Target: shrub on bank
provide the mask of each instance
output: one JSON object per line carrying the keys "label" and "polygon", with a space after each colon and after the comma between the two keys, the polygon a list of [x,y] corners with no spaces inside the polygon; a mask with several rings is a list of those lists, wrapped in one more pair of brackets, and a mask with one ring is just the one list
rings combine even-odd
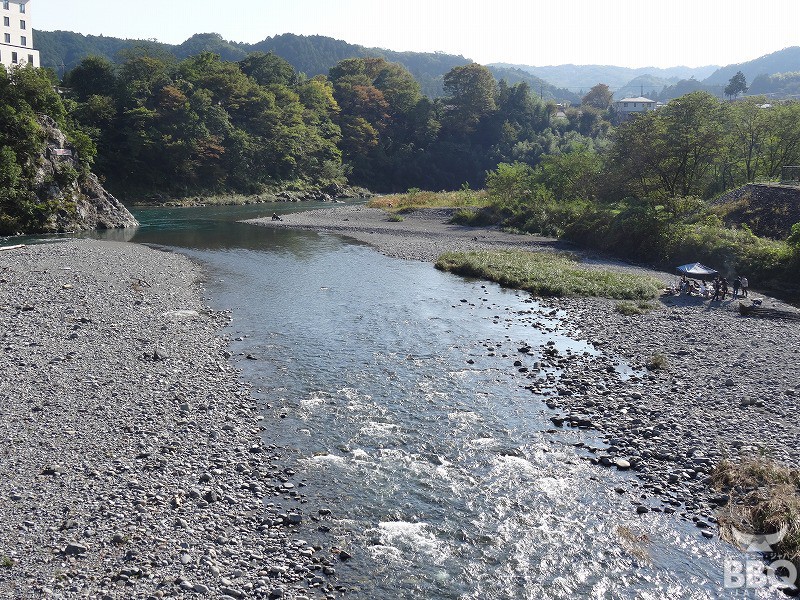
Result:
{"label": "shrub on bank", "polygon": [[764,534],[777,532],[786,527],[786,535],[772,546],[774,552],[785,557],[800,568],[800,471],[762,459],[750,459],[737,463],[725,460],[718,464],[712,474],[712,481],[716,489],[728,494],[730,498],[719,519],[724,535],[730,540],[733,528],[745,532]]}
{"label": "shrub on bank", "polygon": [[617,303],[615,310],[619,313],[626,316],[632,316],[645,314],[655,309],[655,305],[643,300],[638,302],[624,301]]}
{"label": "shrub on bank", "polygon": [[800,251],[785,242],[759,237],[746,228],[727,228],[706,211],[698,211],[695,203],[684,203],[695,207],[693,211],[680,214],[675,208],[681,201],[674,200],[669,207],[635,199],[630,199],[619,203],[607,204],[578,200],[556,203],[540,202],[527,206],[521,203],[509,203],[496,200],[477,212],[456,215],[460,223],[475,225],[496,225],[525,232],[561,237],[583,247],[597,250],[631,261],[645,263],[669,270],[680,264],[697,261],[713,266],[726,276],[747,275],[752,285],[793,298],[799,298]]}

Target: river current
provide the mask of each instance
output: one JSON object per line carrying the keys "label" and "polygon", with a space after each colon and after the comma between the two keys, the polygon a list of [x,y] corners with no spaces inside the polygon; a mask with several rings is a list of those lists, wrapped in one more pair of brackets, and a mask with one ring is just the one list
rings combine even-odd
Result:
{"label": "river current", "polygon": [[[569,338],[562,330],[564,314],[551,315],[525,294],[439,272],[431,264],[387,258],[369,247],[332,235],[262,228],[234,221],[272,212],[273,206],[140,210],[137,215],[143,225],[130,239],[186,254],[206,265],[208,301],[214,308],[232,310],[231,351],[263,406],[266,443],[285,447],[293,482],[307,502],[288,494],[268,500],[292,510],[308,511],[302,536],[328,551],[333,547],[347,550],[353,558],[337,565],[336,582],[349,590],[346,597],[364,599],[690,598],[749,597],[723,588],[725,558],[743,559],[737,551],[716,539],[705,540],[691,523],[660,513],[636,514],[632,502],[639,492],[634,476],[591,465],[575,443],[603,444],[589,433],[568,430],[553,434],[546,404],[525,389],[514,360],[533,367],[537,349],[550,340],[563,352],[595,352],[589,344]],[[320,506],[332,512],[317,524],[309,518]],[[516,352],[522,344],[535,349],[529,356]]]}

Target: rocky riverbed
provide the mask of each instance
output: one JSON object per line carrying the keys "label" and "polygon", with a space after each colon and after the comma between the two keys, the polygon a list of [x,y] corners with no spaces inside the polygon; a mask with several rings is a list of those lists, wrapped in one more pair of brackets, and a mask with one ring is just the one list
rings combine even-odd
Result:
{"label": "rocky riverbed", "polygon": [[[627,316],[616,310],[617,302],[597,298],[541,300],[551,318],[558,315],[563,327],[576,338],[591,340],[598,354],[560,355],[552,347],[530,348],[523,339],[508,357],[522,381],[553,413],[554,432],[570,428],[598,431],[606,443],[599,447],[586,445],[586,457],[600,465],[638,472],[641,488],[631,492],[632,509],[643,514],[654,510],[675,513],[694,521],[707,537],[712,535],[715,509],[728,499],[710,489],[709,473],[721,459],[762,456],[789,465],[800,466],[796,440],[800,422],[800,325],[793,321],[740,317],[736,301],[715,302],[665,295],[646,314]],[[392,222],[383,210],[363,207],[342,207],[289,215],[281,222],[258,220],[257,224],[275,227],[295,227],[345,235],[370,244],[387,255],[400,258],[433,261],[443,252],[476,249],[522,248],[536,251],[577,250],[552,239],[515,235],[492,229],[472,229],[447,223],[451,210],[426,210],[403,215],[403,222]],[[668,286],[676,281],[673,275],[577,251],[588,266],[656,276]],[[790,311],[792,307],[756,293],[764,305]],[[492,341],[486,351],[495,356],[496,344]]]}
{"label": "rocky riverbed", "polygon": [[[764,457],[786,465],[800,466],[796,443],[800,381],[800,330],[794,322],[740,317],[730,301],[712,305],[664,296],[652,312],[627,317],[616,310],[616,302],[599,299],[563,299],[545,304],[562,316],[562,325],[572,336],[590,340],[598,351],[597,355],[564,355],[544,346],[527,385],[553,412],[551,420],[557,430],[569,427],[598,431],[605,442],[600,446],[585,445],[588,458],[599,465],[637,472],[643,485],[631,498],[636,512],[662,511],[693,520],[708,536],[712,535],[715,509],[726,504],[729,498],[712,490],[709,476],[714,466],[723,459]],[[561,374],[558,378],[546,373],[555,369]]]}
{"label": "rocky riverbed", "polygon": [[335,593],[335,565],[347,555],[331,548],[311,547],[296,534],[301,526],[323,527],[327,510],[305,504],[301,483],[282,462],[280,449],[269,444],[269,432],[263,432],[261,410],[231,364],[221,332],[230,316],[202,306],[199,268],[184,257],[134,245],[83,240],[24,247],[0,252],[0,315],[2,343],[0,391],[0,538],[0,598],[82,597],[109,598],[206,596],[216,598],[320,598]]}

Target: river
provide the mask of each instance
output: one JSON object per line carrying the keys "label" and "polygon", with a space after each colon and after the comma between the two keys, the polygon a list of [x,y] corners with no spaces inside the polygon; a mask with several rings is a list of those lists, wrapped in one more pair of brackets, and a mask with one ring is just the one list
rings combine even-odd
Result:
{"label": "river", "polygon": [[[435,271],[430,264],[387,258],[370,248],[333,235],[256,227],[235,221],[271,213],[273,206],[138,210],[136,215],[143,225],[133,234],[116,232],[109,235],[184,253],[206,265],[208,302],[214,308],[231,310],[234,360],[264,406],[265,441],[284,448],[292,487],[266,501],[306,513],[301,535],[327,552],[333,547],[344,549],[354,558],[338,564],[335,582],[348,590],[348,599],[707,598],[733,596],[722,588],[725,556],[742,557],[718,539],[706,540],[690,522],[656,512],[637,516],[632,503],[638,493],[635,476],[591,465],[576,443],[603,444],[588,432],[567,430],[553,434],[546,405],[527,390],[512,361],[533,367],[537,348],[552,340],[562,352],[595,352],[590,345],[568,338],[562,331],[563,314],[550,315],[525,294]],[[331,511],[317,523],[310,519],[320,507]],[[518,346],[529,345],[535,351],[520,358]]]}

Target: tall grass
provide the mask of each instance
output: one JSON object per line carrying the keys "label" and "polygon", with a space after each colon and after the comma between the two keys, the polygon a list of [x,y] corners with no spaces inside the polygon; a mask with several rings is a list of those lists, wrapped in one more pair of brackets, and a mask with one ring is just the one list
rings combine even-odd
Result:
{"label": "tall grass", "polygon": [[447,192],[430,192],[417,189],[410,189],[406,194],[395,194],[373,198],[366,206],[371,207],[382,208],[391,212],[403,212],[425,208],[449,208],[482,207],[486,206],[488,201],[486,191],[474,191],[469,189]]}
{"label": "tall grass", "polygon": [[443,254],[436,263],[436,268],[466,276],[487,279],[508,287],[525,290],[539,296],[590,296],[630,300],[653,299],[664,286],[655,278],[584,267],[569,255],[550,253],[534,253],[522,251],[474,251],[472,252]]}

